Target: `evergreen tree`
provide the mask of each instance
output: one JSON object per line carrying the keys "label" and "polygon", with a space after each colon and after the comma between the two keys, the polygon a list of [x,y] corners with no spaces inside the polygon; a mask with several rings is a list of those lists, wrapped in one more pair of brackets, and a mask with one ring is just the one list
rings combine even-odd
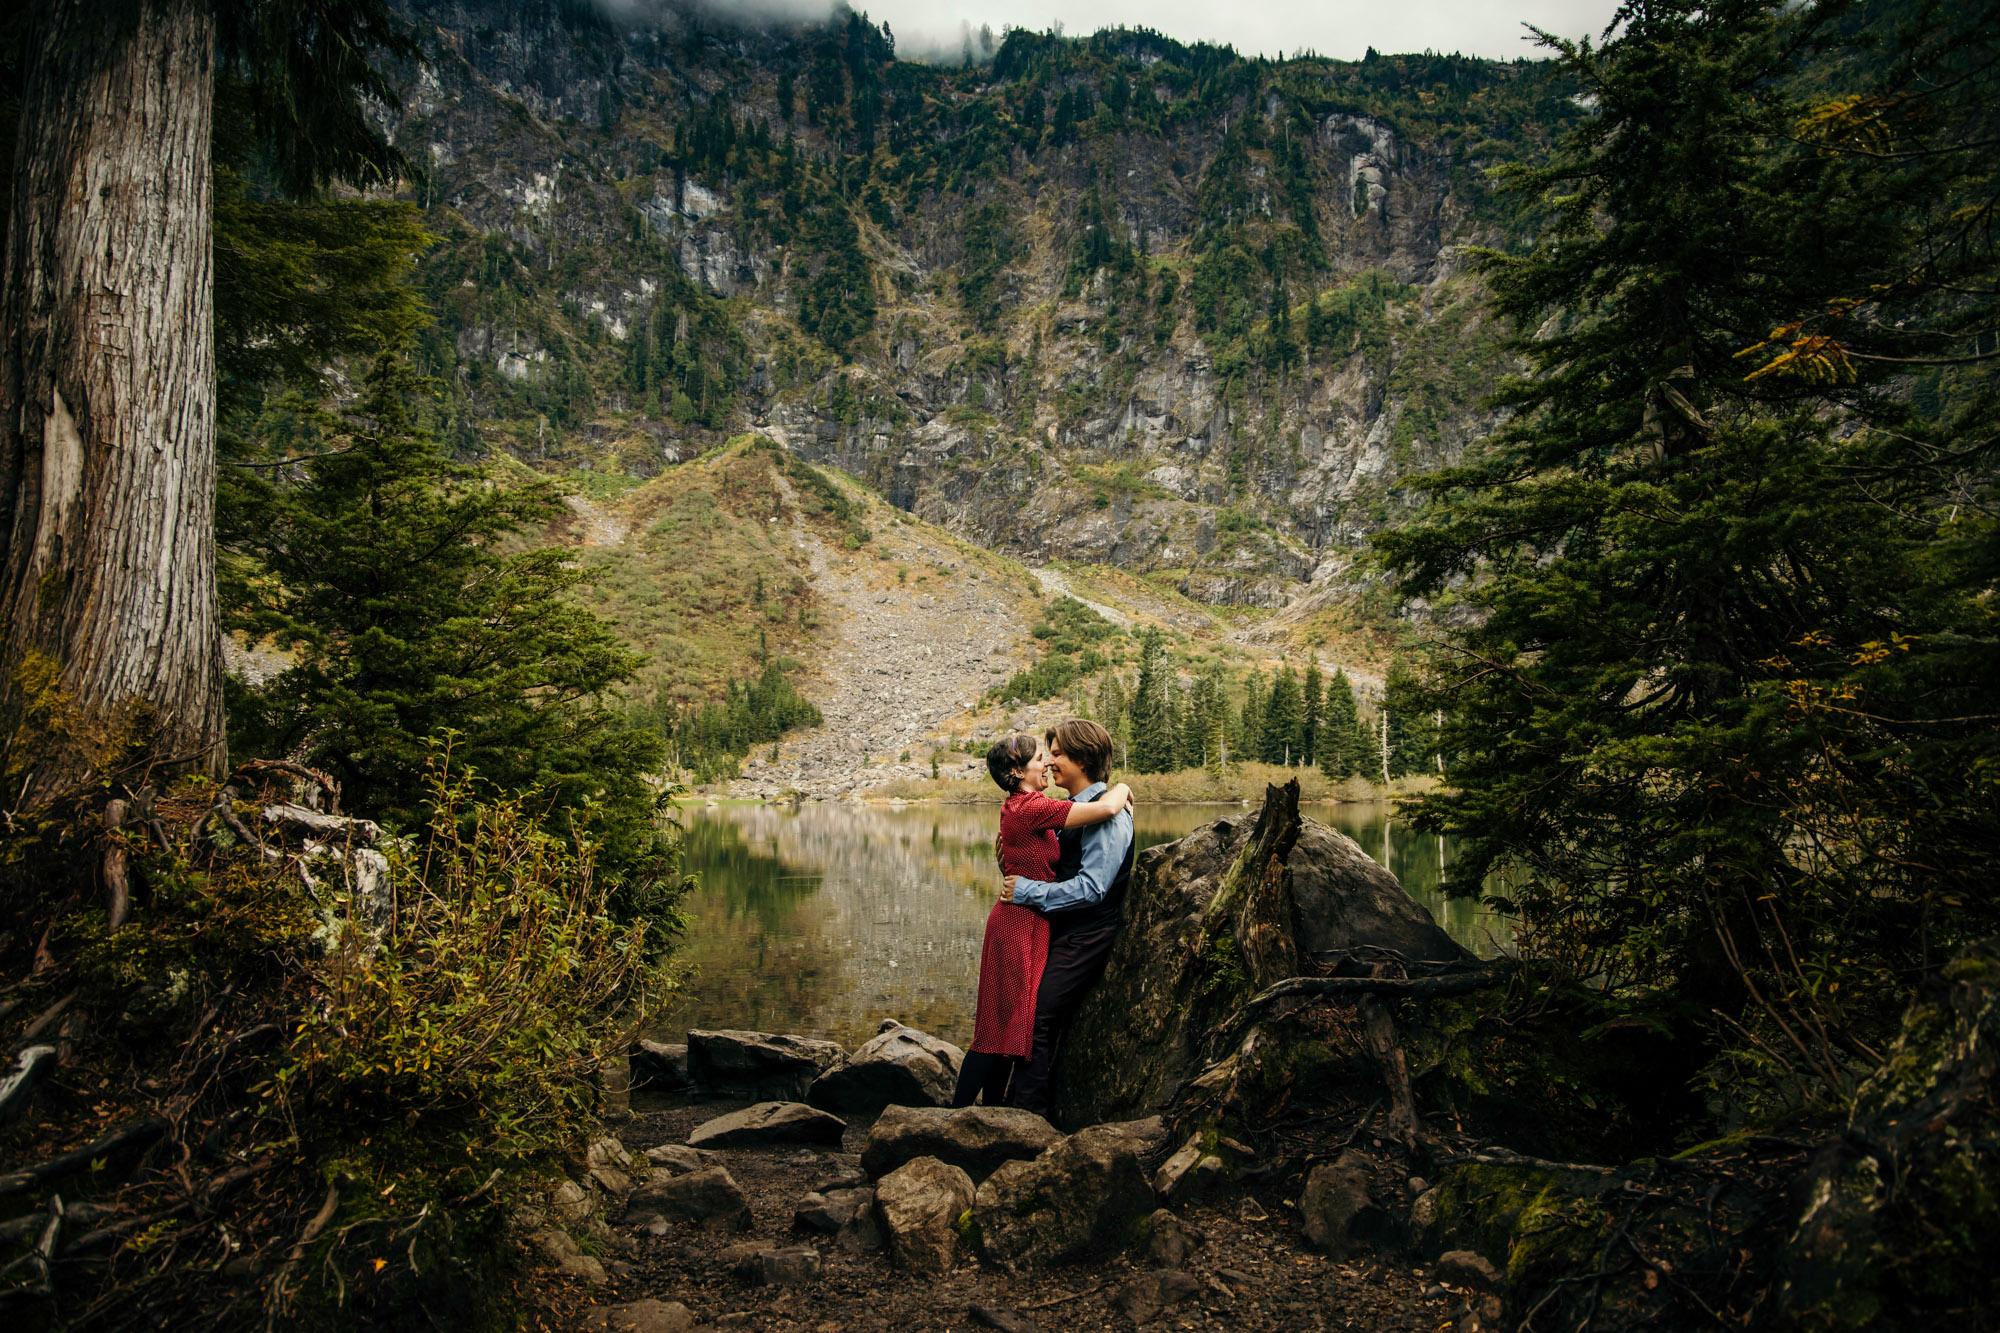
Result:
{"label": "evergreen tree", "polygon": [[1336,669],[1327,682],[1317,759],[1321,771],[1330,778],[1341,779],[1355,774],[1362,765],[1363,742],[1355,698],[1344,670]]}
{"label": "evergreen tree", "polygon": [[876,309],[873,268],[861,249],[858,231],[846,208],[831,204],[821,210],[810,235],[816,268],[799,294],[799,322],[831,350],[846,356],[853,342],[871,330]]}
{"label": "evergreen tree", "polygon": [[1316,765],[1324,700],[1324,684],[1323,677],[1315,652],[1310,656],[1302,687],[1303,695],[1302,752],[1298,761],[1302,766],[1311,767]]}
{"label": "evergreen tree", "polygon": [[1228,775],[1228,706],[1221,675],[1218,669],[1204,676],[1200,683],[1203,695],[1203,731],[1204,763],[1211,776],[1218,782],[1226,782]]}
{"label": "evergreen tree", "polygon": [[564,511],[552,486],[486,486],[479,471],[453,463],[414,415],[426,389],[398,354],[384,354],[367,375],[357,409],[344,420],[301,411],[299,431],[317,438],[297,482],[263,481],[252,522],[229,534],[232,555],[222,571],[228,625],[303,650],[300,662],[257,687],[231,679],[233,740],[254,753],[294,755],[339,777],[349,807],[408,828],[417,824],[433,744],[449,738],[453,762],[507,789],[539,786],[554,808],[603,807],[609,866],[636,869],[655,844],[655,797],[647,781],[664,759],[658,733],[628,727],[601,703],[607,692],[628,678],[639,659],[569,595],[589,578],[561,546],[508,551],[506,543]]}
{"label": "evergreen tree", "polygon": [[1274,764],[1299,764],[1302,760],[1304,714],[1299,679],[1292,667],[1287,663],[1282,665],[1274,681],[1265,709],[1260,752],[1263,762]]}
{"label": "evergreen tree", "polygon": [[[104,733],[119,732],[131,752],[113,758],[221,774],[226,768],[224,688],[213,551],[218,404],[214,144],[249,141],[275,191],[301,198],[337,181],[376,184],[405,165],[371,115],[396,94],[372,61],[417,54],[404,23],[383,0],[324,6],[277,0],[255,5],[105,3],[101,0],[50,0],[17,10],[7,25],[8,255],[0,286],[0,512],[10,539],[0,573],[10,614],[0,646],[0,706],[18,717],[41,708],[23,684],[53,666],[72,721],[8,757],[10,802],[34,804],[78,782],[102,783]],[[327,305],[324,292],[300,292],[302,311]]]}
{"label": "evergreen tree", "polygon": [[1096,700],[1096,705],[1100,721],[1112,735],[1118,751],[1116,758],[1121,767],[1130,767],[1129,751],[1130,737],[1125,690],[1115,669],[1107,668],[1100,679]]}
{"label": "evergreen tree", "polygon": [[[2000,193],[1994,78],[2000,39],[1991,7],[1920,6],[1896,29],[1839,5],[1638,3],[1602,49],[1561,44],[1562,64],[1595,108],[1546,164],[1513,177],[1540,210],[1533,248],[1482,265],[1532,373],[1497,396],[1511,419],[1474,462],[1415,482],[1435,498],[1431,520],[1380,543],[1412,594],[1473,572],[1474,617],[1452,634],[1463,668],[1399,685],[1390,706],[1408,715],[1444,711],[1448,786],[1424,802],[1423,825],[1463,835],[1451,885],[1472,894],[1501,867],[1534,940],[1614,993],[1647,985],[1741,1014],[1779,1046],[1797,1023],[1853,1052],[1890,1040],[1903,996],[1963,942],[2000,928],[2000,901],[1987,884],[2000,816],[1990,796],[2000,730],[1953,720],[1987,716],[2000,684],[1989,598],[2000,549],[1993,518],[1996,397],[1989,297],[2000,261],[1993,232],[1962,229]],[[1804,1054],[1812,1085],[1840,1103],[1863,1056]],[[1937,398],[1909,394],[1909,376],[1936,373]],[[1863,59],[1847,37],[1884,47]]]}
{"label": "evergreen tree", "polygon": [[1237,750],[1247,760],[1262,760],[1265,732],[1265,683],[1261,672],[1253,671],[1246,680],[1238,725]]}
{"label": "evergreen tree", "polygon": [[1129,707],[1132,733],[1129,763],[1134,771],[1142,773],[1165,772],[1173,766],[1174,754],[1169,701],[1167,695],[1169,669],[1163,635],[1156,626],[1148,626],[1140,632],[1141,660],[1138,679]]}

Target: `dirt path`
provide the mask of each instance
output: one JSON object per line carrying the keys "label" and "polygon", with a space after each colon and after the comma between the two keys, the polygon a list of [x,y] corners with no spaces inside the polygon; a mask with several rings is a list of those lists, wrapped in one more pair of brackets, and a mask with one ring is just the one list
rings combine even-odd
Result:
{"label": "dirt path", "polygon": [[1033,572],[1047,594],[1068,596],[1080,602],[1115,625],[1126,627],[1132,623],[1132,618],[1124,612],[1100,602],[1092,601],[1073,590],[1069,578],[1059,571],[1047,568],[1035,568]]}

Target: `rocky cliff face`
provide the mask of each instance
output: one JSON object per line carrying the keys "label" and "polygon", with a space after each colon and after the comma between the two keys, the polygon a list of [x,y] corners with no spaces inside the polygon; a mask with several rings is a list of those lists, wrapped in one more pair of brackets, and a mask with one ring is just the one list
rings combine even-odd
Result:
{"label": "rocky cliff face", "polygon": [[424,266],[442,323],[430,351],[497,440],[542,457],[650,473],[733,429],[758,426],[807,459],[844,468],[904,509],[1010,554],[1168,572],[1201,601],[1280,605],[1316,575],[1339,579],[1370,532],[1407,511],[1399,479],[1456,457],[1494,424],[1475,404],[1506,364],[1463,252],[1506,236],[1482,169],[1530,153],[1576,109],[1534,67],[1440,58],[1257,62],[1140,33],[1072,41],[1015,32],[985,66],[953,70],[894,61],[885,35],[844,10],[822,25],[745,29],[668,4],[612,22],[585,5],[407,0],[430,58],[393,114],[398,142],[429,174],[415,189],[446,241]]}

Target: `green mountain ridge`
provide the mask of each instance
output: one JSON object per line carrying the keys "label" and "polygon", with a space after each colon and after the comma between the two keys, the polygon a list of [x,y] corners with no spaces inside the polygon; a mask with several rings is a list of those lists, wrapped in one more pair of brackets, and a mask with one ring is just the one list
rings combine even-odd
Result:
{"label": "green mountain ridge", "polygon": [[453,436],[464,450],[504,448],[540,469],[655,475],[742,429],[759,429],[803,459],[838,466],[903,509],[1015,558],[1112,565],[1153,576],[1208,604],[1284,606],[1320,572],[1319,599],[1363,588],[1366,538],[1410,511],[1399,478],[1456,459],[1494,424],[1478,402],[1507,364],[1462,250],[1508,242],[1511,207],[1492,195],[1486,169],[1535,155],[1582,111],[1541,65],[1438,56],[1267,61],[1127,30],[1074,39],[1012,31],[984,66],[949,68],[897,60],[887,32],[844,10],[822,25],[743,27],[680,4],[619,24],[586,5],[410,4],[429,64],[408,71],[396,142],[425,171],[414,192],[443,241],[421,261],[421,280],[437,316],[420,359],[450,387]]}

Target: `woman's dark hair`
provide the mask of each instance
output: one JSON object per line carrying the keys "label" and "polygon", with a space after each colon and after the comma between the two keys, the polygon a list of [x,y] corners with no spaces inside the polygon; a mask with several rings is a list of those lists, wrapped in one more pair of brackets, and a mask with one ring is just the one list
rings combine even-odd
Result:
{"label": "woman's dark hair", "polygon": [[994,744],[987,753],[986,762],[990,774],[997,785],[1004,791],[1011,793],[1019,790],[1021,770],[1034,758],[1040,744],[1031,736],[1017,733]]}

